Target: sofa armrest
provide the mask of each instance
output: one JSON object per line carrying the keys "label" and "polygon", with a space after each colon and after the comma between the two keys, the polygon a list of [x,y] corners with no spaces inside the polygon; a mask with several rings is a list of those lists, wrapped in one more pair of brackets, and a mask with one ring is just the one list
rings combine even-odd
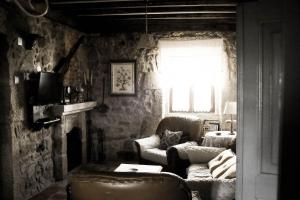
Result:
{"label": "sofa armrest", "polygon": [[175,148],[177,150],[178,156],[180,159],[187,160],[188,158],[188,156],[185,150],[187,148],[185,147],[192,146],[198,146],[198,143],[195,141],[191,141],[187,142],[175,145],[170,148]]}
{"label": "sofa armrest", "polygon": [[171,171],[172,172],[184,178],[185,176],[186,178],[186,169],[190,164],[190,163],[187,156],[185,152],[185,148],[189,146],[199,145],[194,141],[190,141],[188,142],[183,143],[170,147],[167,151],[167,159],[168,165]]}
{"label": "sofa armrest", "polygon": [[160,139],[158,135],[152,135],[152,136],[144,138],[138,139],[135,140],[134,143],[136,146],[139,162],[142,163],[142,158],[141,153],[147,149],[154,148],[155,148],[159,147],[160,141]]}
{"label": "sofa armrest", "polygon": [[158,135],[152,135],[152,136],[140,139],[135,140],[135,142],[138,146],[139,145],[141,151],[147,150],[145,149],[155,148],[159,147],[160,141],[160,139]]}
{"label": "sofa armrest", "polygon": [[195,179],[185,179],[185,180],[189,187],[192,191],[198,191],[200,195],[203,200],[231,200],[235,199],[235,190],[236,178],[228,179],[207,178],[199,178]]}

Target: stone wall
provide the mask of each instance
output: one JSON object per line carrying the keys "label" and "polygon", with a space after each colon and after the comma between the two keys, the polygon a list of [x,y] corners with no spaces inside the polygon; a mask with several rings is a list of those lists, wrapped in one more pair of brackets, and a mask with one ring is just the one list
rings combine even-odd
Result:
{"label": "stone wall", "polygon": [[[33,18],[27,17],[17,9],[12,9],[9,7],[0,5],[0,33],[1,37],[0,41],[1,45],[0,61],[1,71],[0,75],[1,85],[1,100],[0,102],[2,119],[0,123],[1,131],[1,192],[0,199],[28,199],[42,190],[54,182],[52,153],[53,145],[53,130],[52,128],[35,131],[30,130],[27,118],[28,111],[26,105],[24,87],[24,79],[26,73],[36,71],[40,66],[43,71],[51,71],[61,57],[65,56],[73,45],[81,35],[81,33],[72,29],[50,21],[44,18]],[[78,50],[73,58],[68,72],[65,79],[65,85],[81,85],[83,78],[83,71],[87,68],[86,61],[85,48],[83,44]],[[32,49],[26,49],[22,46],[17,46],[17,39],[19,35],[24,38],[23,33],[33,33],[41,36]],[[19,78],[19,84],[14,83],[15,77]]]}
{"label": "stone wall", "polygon": [[[136,33],[126,34],[98,35],[89,35],[72,60],[69,71],[66,75],[64,82],[65,85],[81,86],[83,82],[83,71],[90,69],[93,73],[93,81],[91,97],[100,104],[102,103],[102,79],[105,78],[106,83],[104,103],[109,106],[108,112],[103,113],[96,109],[91,112],[91,133],[96,134],[96,129],[104,129],[105,138],[104,146],[107,160],[115,160],[123,153],[135,151],[132,143],[134,139],[147,136],[153,133],[162,116],[162,92],[156,81],[159,70],[158,62],[158,43],[160,39],[178,40],[212,38],[224,38],[229,61],[228,78],[223,95],[224,100],[236,100],[236,67],[235,34],[231,32],[209,32],[178,32],[152,33],[148,35]],[[44,18],[29,18],[20,13],[18,9],[12,9],[0,3],[0,88],[0,118],[1,144],[0,151],[1,158],[0,171],[0,199],[28,199],[54,182],[53,173],[53,128],[32,131],[28,128],[27,119],[28,110],[25,105],[24,80],[26,73],[36,71],[40,66],[43,71],[51,71],[61,57],[65,56],[73,45],[82,34],[72,29],[50,21]],[[137,66],[137,96],[110,96],[109,77],[110,60],[136,60]],[[41,36],[31,50],[27,50],[23,47],[17,45],[17,39],[21,32],[37,34]],[[207,114],[198,116],[204,119],[212,119],[221,118],[221,115]],[[15,77],[19,77],[20,83],[14,83]],[[95,138],[92,134],[91,138]]]}
{"label": "stone wall", "polygon": [[[136,33],[128,34],[96,35],[90,36],[88,42],[89,46],[88,61],[89,66],[92,67],[95,77],[92,93],[93,98],[99,103],[103,102],[101,98],[103,89],[102,84],[103,77],[106,81],[105,96],[104,103],[109,106],[109,111],[103,114],[97,110],[92,111],[92,130],[103,129],[105,137],[104,144],[105,157],[109,160],[115,160],[119,158],[117,155],[123,152],[131,152],[135,151],[132,141],[137,138],[145,137],[154,133],[158,123],[162,117],[162,91],[156,82],[159,71],[158,60],[158,41],[162,39],[175,40],[189,40],[213,38],[224,38],[225,50],[228,56],[229,66],[227,72],[227,77],[224,90],[222,94],[223,102],[227,100],[236,100],[236,62],[235,33],[231,32],[212,32],[207,31],[203,32],[174,32],[143,34]],[[137,66],[137,92],[136,96],[110,96],[110,72],[109,74],[110,61],[114,60],[136,60]],[[203,119],[221,119],[222,116],[215,114],[201,114],[197,116]]]}

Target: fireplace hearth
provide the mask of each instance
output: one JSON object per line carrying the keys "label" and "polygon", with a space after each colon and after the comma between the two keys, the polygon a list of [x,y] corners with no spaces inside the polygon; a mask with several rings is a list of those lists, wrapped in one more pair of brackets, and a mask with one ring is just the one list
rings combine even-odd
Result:
{"label": "fireplace hearth", "polygon": [[[96,102],[86,102],[82,103],[63,105],[58,105],[54,106],[54,113],[61,116],[61,121],[55,125],[54,130],[54,147],[53,151],[54,169],[54,176],[56,181],[62,180],[68,177],[68,171],[81,164],[87,164],[87,139],[86,116],[86,112],[92,109],[96,106]],[[72,144],[69,150],[68,149],[68,137],[74,137],[75,139],[74,144]],[[74,147],[76,152],[71,152],[78,155],[73,158],[72,155],[69,159],[68,151],[73,151],[74,151]],[[75,129],[77,133],[75,136],[67,136]],[[82,146],[78,148],[72,146]],[[68,163],[68,159],[70,163],[72,159],[72,164]]]}

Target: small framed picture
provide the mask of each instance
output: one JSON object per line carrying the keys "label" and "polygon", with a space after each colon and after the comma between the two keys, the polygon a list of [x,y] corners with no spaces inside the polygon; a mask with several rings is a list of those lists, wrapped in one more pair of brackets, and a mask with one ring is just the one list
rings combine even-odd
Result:
{"label": "small framed picture", "polygon": [[136,62],[134,61],[112,61],[110,67],[111,88],[111,95],[136,95]]}
{"label": "small framed picture", "polygon": [[213,131],[220,131],[220,121],[218,120],[204,120],[203,123],[203,127],[204,135],[206,132]]}

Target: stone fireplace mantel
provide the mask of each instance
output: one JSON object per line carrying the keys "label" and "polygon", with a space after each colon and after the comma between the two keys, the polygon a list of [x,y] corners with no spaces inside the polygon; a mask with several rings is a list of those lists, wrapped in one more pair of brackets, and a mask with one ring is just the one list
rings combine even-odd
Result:
{"label": "stone fireplace mantel", "polygon": [[85,164],[87,161],[87,138],[86,115],[86,111],[92,110],[96,106],[97,102],[93,101],[88,102],[63,105],[55,105],[53,108],[54,114],[61,117],[61,121],[55,125],[54,130],[54,147],[53,152],[54,152],[53,156],[54,164],[54,175],[56,180],[62,180],[67,178],[68,172],[67,144],[67,134],[75,127],[80,129],[80,135],[82,150],[81,160],[81,164]]}
{"label": "stone fireplace mantel", "polygon": [[77,113],[82,112],[84,112],[92,109],[96,106],[97,102],[93,101],[89,101],[89,102],[78,103],[72,104],[60,105],[56,105],[53,107],[55,115],[68,115]]}

